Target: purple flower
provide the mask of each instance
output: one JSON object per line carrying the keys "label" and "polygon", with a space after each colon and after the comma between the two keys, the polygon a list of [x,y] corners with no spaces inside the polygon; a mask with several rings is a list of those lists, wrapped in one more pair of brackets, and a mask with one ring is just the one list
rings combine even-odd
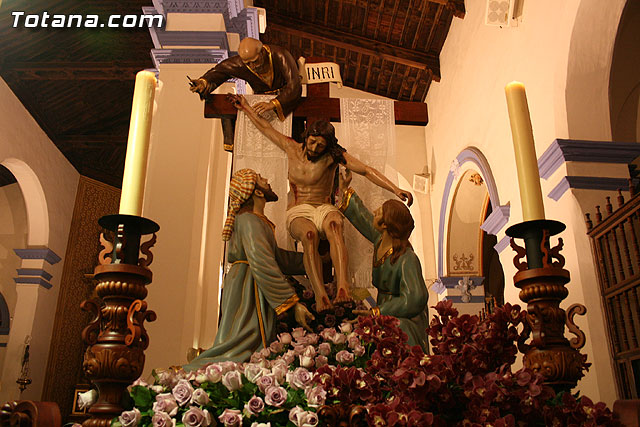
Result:
{"label": "purple flower", "polygon": [[265,404],[263,400],[259,397],[254,395],[245,405],[244,408],[249,415],[254,416],[259,414],[265,409]]}
{"label": "purple flower", "polygon": [[155,412],[152,418],[152,423],[153,427],[175,427],[176,421],[168,414],[164,412],[157,412],[153,411]]}
{"label": "purple flower", "polygon": [[178,405],[183,406],[187,404],[191,399],[192,393],[193,395],[194,390],[189,381],[183,379],[178,381],[178,382],[173,389],[172,393],[178,404]]}
{"label": "purple flower", "polygon": [[312,374],[308,370],[303,367],[298,367],[294,371],[290,371],[287,375],[287,380],[293,389],[303,389],[311,382],[312,378]]}
{"label": "purple flower", "polygon": [[326,397],[326,392],[323,387],[319,386],[315,387],[310,387],[305,390],[305,394],[307,398],[308,404],[311,407],[319,407],[324,405]]}
{"label": "purple flower", "polygon": [[269,405],[273,406],[278,407],[282,406],[285,402],[287,398],[287,394],[286,390],[282,387],[278,386],[269,386],[265,391],[265,402]]}
{"label": "purple flower", "polygon": [[269,375],[267,375],[260,377],[257,381],[258,388],[259,388],[262,393],[265,393],[266,389],[271,386],[276,384],[276,382],[273,376]]}
{"label": "purple flower", "polygon": [[242,380],[240,372],[234,370],[232,371],[226,372],[222,378],[222,384],[230,391],[234,391],[240,389],[242,386]]}
{"label": "purple flower", "polygon": [[204,406],[208,404],[210,400],[208,393],[203,389],[201,388],[197,388],[192,395],[191,400],[191,402],[197,405]]}
{"label": "purple flower", "polygon": [[187,427],[206,427],[210,425],[212,420],[210,415],[208,411],[192,406],[188,411],[183,414],[182,419],[183,424]]}
{"label": "purple flower", "polygon": [[163,412],[167,413],[171,416],[175,416],[178,410],[178,404],[174,396],[170,393],[163,393],[156,395],[156,400],[153,404],[153,412]]}
{"label": "purple flower", "polygon": [[234,427],[242,425],[242,418],[241,411],[232,409],[225,409],[223,413],[219,416],[219,420],[222,422],[225,427]]}
{"label": "purple flower", "polygon": [[137,426],[139,422],[141,417],[141,413],[137,408],[133,408],[133,410],[129,411],[124,411],[119,417],[120,424],[124,427],[133,427]]}
{"label": "purple flower", "polygon": [[221,381],[223,373],[223,369],[219,364],[215,363],[206,366],[205,371],[205,373],[208,381],[212,383],[217,383]]}

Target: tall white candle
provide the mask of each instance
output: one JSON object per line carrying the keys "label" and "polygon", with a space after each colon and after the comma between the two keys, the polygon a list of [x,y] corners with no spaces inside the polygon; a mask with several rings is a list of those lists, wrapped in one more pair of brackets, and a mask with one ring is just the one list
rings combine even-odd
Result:
{"label": "tall white candle", "polygon": [[545,217],[539,174],[529,110],[524,85],[515,81],[508,84],[505,89],[515,154],[521,201],[524,221],[544,219]]}
{"label": "tall white candle", "polygon": [[141,216],[150,136],[156,81],[154,73],[147,71],[139,71],[136,76],[127,146],[119,214]]}

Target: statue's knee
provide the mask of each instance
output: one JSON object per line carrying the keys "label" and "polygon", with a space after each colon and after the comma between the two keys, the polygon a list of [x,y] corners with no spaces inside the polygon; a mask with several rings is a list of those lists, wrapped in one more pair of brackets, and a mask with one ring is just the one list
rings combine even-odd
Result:
{"label": "statue's knee", "polygon": [[312,230],[307,230],[307,231],[303,233],[303,237],[302,241],[303,245],[310,245],[318,242],[318,234],[316,231]]}
{"label": "statue's knee", "polygon": [[338,219],[332,219],[328,221],[326,233],[328,237],[331,236],[331,237],[343,235],[343,224],[342,220]]}

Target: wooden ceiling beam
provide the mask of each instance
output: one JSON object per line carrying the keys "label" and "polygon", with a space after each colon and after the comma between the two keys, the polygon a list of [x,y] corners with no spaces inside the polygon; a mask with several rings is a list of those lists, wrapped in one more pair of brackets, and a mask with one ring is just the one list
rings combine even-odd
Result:
{"label": "wooden ceiling beam", "polygon": [[464,0],[427,0],[427,2],[436,3],[445,6],[453,11],[453,15],[461,19],[465,17],[466,11],[464,3]]}
{"label": "wooden ceiling beam", "polygon": [[[438,57],[358,36],[307,22],[303,22],[289,17],[285,17],[271,12],[269,16],[271,29],[283,33],[290,33],[299,37],[342,48],[363,54],[376,57],[382,60],[390,61],[424,70],[431,70],[436,81],[440,81],[440,65]],[[303,31],[297,28],[304,28]]]}
{"label": "wooden ceiling beam", "polygon": [[133,80],[137,72],[142,70],[140,63],[116,62],[15,62],[11,63],[5,63],[2,73],[14,74],[21,80]]}

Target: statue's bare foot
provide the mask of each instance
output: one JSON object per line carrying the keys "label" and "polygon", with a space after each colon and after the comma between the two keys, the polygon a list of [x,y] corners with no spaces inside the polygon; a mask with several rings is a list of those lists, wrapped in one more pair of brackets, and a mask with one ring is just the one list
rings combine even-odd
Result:
{"label": "statue's bare foot", "polygon": [[320,297],[316,296],[316,312],[320,312],[334,308],[333,307],[333,305],[326,294],[321,296]]}
{"label": "statue's bare foot", "polygon": [[352,301],[352,298],[348,289],[344,288],[339,288],[337,291],[336,296],[334,299],[334,303],[340,303]]}

